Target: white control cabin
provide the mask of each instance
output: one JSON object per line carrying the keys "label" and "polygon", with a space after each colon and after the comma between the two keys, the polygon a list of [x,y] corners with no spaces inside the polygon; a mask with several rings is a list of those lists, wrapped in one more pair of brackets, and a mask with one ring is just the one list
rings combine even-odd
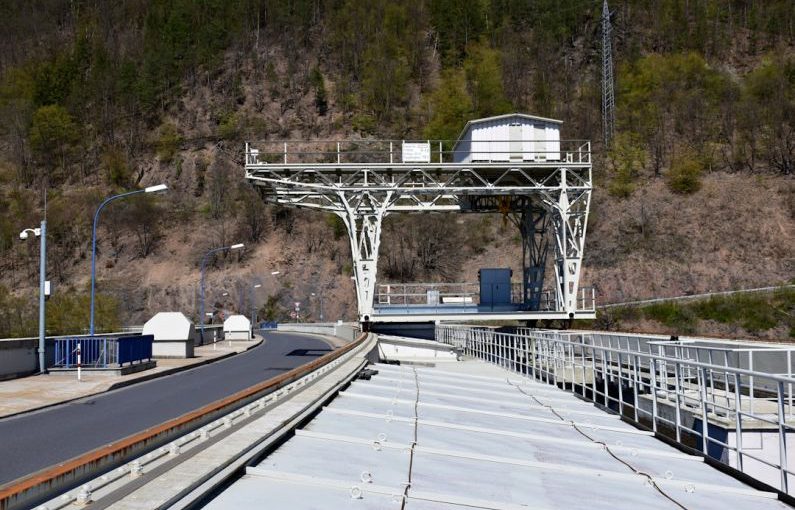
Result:
{"label": "white control cabin", "polygon": [[453,162],[460,163],[487,162],[541,162],[561,160],[560,143],[560,127],[563,121],[517,113],[513,113],[468,121],[454,146]]}

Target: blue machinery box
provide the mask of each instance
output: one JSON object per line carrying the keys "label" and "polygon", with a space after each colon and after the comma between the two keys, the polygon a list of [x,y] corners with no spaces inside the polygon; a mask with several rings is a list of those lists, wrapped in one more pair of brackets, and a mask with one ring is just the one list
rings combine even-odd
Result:
{"label": "blue machinery box", "polygon": [[480,302],[480,306],[502,306],[511,304],[511,284],[512,270],[509,268],[482,268],[479,270]]}

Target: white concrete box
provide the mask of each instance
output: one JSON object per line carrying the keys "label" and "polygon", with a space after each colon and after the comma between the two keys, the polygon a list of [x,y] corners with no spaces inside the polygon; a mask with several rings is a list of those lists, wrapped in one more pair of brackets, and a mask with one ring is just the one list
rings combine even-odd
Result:
{"label": "white concrete box", "polygon": [[189,358],[194,356],[194,345],[196,333],[194,325],[182,312],[160,312],[145,324],[143,330],[144,335],[150,334],[154,336],[153,345],[153,358]]}
{"label": "white concrete box", "polygon": [[225,320],[223,325],[224,337],[227,340],[251,340],[251,324],[249,319],[242,315],[231,315]]}

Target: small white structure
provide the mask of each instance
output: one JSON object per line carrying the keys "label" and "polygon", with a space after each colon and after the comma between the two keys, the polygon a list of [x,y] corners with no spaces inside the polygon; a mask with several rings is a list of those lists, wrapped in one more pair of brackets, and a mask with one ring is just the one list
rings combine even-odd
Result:
{"label": "small white structure", "polygon": [[193,323],[181,312],[159,312],[143,326],[143,335],[153,335],[153,358],[189,358],[194,356],[194,345],[196,333]]}
{"label": "small white structure", "polygon": [[468,121],[454,146],[454,162],[459,163],[482,162],[531,162],[560,161],[560,127],[563,121],[517,113],[513,113]]}
{"label": "small white structure", "polygon": [[231,315],[225,320],[223,325],[224,337],[227,340],[251,340],[251,324],[249,319],[243,315]]}

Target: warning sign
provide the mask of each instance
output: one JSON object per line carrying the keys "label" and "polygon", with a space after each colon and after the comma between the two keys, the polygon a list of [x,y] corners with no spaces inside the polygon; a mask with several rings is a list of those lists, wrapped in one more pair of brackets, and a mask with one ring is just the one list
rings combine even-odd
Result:
{"label": "warning sign", "polygon": [[429,163],[431,157],[430,142],[403,142],[402,149],[402,161],[405,163]]}

